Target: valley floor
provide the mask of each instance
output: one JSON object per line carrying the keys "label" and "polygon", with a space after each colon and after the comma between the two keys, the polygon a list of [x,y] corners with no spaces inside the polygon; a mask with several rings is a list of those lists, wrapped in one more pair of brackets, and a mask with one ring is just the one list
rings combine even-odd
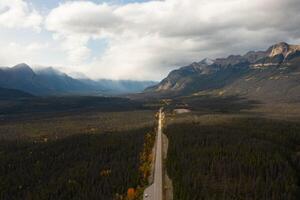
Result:
{"label": "valley floor", "polygon": [[[146,169],[141,170],[142,165],[147,167],[146,159],[140,155],[147,154],[146,146],[151,145],[151,139],[154,134],[155,111],[133,107],[121,101],[112,104],[109,108],[106,103],[102,106],[96,106],[92,109],[62,110],[55,109],[50,106],[51,111],[48,110],[49,106],[42,106],[40,111],[30,113],[26,110],[19,114],[14,106],[11,112],[7,112],[2,116],[0,123],[0,199],[6,200],[31,199],[41,200],[46,199],[103,199],[107,200],[111,199],[118,200],[133,196],[137,199],[146,183],[144,173],[148,174]],[[133,190],[133,194],[127,193]]]}
{"label": "valley floor", "polygon": [[[192,100],[187,98],[183,103],[176,102],[176,105],[169,104],[170,111],[167,117],[167,126],[165,132],[169,139],[169,147],[167,163],[167,168],[174,187],[174,200],[223,199],[293,199],[299,199],[300,195],[300,159],[299,155],[300,139],[300,114],[299,105],[295,103],[283,104],[269,104],[243,105],[239,102],[229,101],[230,106],[214,102]],[[171,110],[177,107],[188,107],[193,112],[181,114]],[[210,109],[211,104],[215,105]]]}
{"label": "valley floor", "polygon": [[[63,103],[55,101],[39,100],[30,104],[32,108],[38,105],[31,114],[28,109],[22,102],[0,102],[0,199],[78,199],[133,200],[140,199],[144,189],[149,185],[148,180],[150,173],[156,123],[155,115],[158,106],[164,104],[166,116],[163,132],[167,137],[163,146],[168,148],[163,150],[166,164],[166,169],[170,179],[166,194],[177,200],[224,199],[300,199],[300,105],[296,103],[287,103],[267,104],[236,97],[196,97],[192,96],[158,102],[137,103],[120,100],[110,101],[102,100],[102,104],[96,99],[89,104],[87,109],[79,107],[84,105],[81,99],[70,105],[71,99],[63,99]],[[177,109],[183,109],[190,112],[172,112]],[[56,105],[61,105],[62,111],[55,110]],[[69,105],[68,110],[63,106],[66,102]]]}

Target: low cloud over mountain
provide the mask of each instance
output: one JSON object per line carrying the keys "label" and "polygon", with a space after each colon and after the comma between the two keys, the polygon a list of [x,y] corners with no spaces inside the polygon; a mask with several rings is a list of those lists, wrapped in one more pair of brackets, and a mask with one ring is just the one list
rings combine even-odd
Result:
{"label": "low cloud over mountain", "polygon": [[32,94],[39,95],[112,95],[130,93],[136,92],[140,92],[147,87],[155,84],[155,82],[147,81],[130,81],[122,80],[118,81],[112,80],[97,80],[97,81],[89,79],[76,79],[71,77],[66,74],[59,71],[51,67],[41,69],[34,71],[26,64],[20,64],[10,68],[0,68],[0,87],[4,88],[15,89],[27,92]]}
{"label": "low cloud over mountain", "polygon": [[[299,20],[300,5],[298,0],[248,0],[213,0],[209,1],[201,0],[129,1],[119,1],[99,3],[99,1],[57,1],[56,5],[44,2],[45,8],[41,8],[34,1],[14,0],[1,2],[0,7],[0,35],[3,39],[0,43],[0,65],[13,65],[19,62],[26,62],[32,65],[35,64],[57,66],[66,66],[68,72],[77,71],[84,73],[91,78],[154,80],[160,80],[171,70],[187,64],[192,60],[198,60],[203,57],[223,57],[229,54],[236,54],[254,49],[261,49],[278,41],[286,41],[290,43],[300,43]],[[11,26],[12,20],[5,22],[6,16],[10,16],[11,13],[18,13],[14,17],[19,19]],[[40,49],[31,48],[33,42]],[[31,49],[19,52],[20,48]],[[40,33],[36,33],[36,29],[41,29]]]}

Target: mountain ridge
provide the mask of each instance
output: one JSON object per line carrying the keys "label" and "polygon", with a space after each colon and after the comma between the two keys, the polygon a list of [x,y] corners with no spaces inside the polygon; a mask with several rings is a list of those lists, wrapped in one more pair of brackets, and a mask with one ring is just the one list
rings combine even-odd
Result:
{"label": "mountain ridge", "polygon": [[[225,58],[219,58],[213,59],[211,63],[206,63],[205,59],[199,62],[195,62],[191,64],[169,72],[169,75],[158,84],[145,90],[145,94],[152,94],[159,97],[160,96],[168,97],[174,96],[193,95],[201,93],[208,93],[218,95],[242,95],[254,99],[265,100],[268,98],[275,101],[280,99],[291,100],[300,100],[300,96],[294,91],[300,91],[298,84],[300,80],[300,45],[291,45],[281,42],[270,47],[265,51],[250,51],[243,55],[231,55]],[[292,96],[285,96],[290,93]]]}
{"label": "mountain ridge", "polygon": [[47,67],[34,70],[28,65],[23,63],[17,65],[10,68],[8,67],[0,67],[0,87],[4,88],[20,90],[25,92],[39,96],[58,95],[114,95],[130,93],[135,92],[141,92],[147,87],[156,83],[157,82],[145,81],[127,81],[99,80],[95,81],[90,79],[77,79],[72,77],[67,74],[60,71],[52,67]]}

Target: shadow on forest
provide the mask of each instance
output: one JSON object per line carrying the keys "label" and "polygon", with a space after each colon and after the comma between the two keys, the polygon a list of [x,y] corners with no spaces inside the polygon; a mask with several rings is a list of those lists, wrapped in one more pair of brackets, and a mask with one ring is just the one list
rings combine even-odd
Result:
{"label": "shadow on forest", "polygon": [[133,101],[125,98],[104,97],[80,96],[70,96],[66,97],[46,97],[24,98],[12,100],[0,100],[0,115],[24,114],[33,113],[50,113],[71,112],[94,111],[112,112],[123,111],[129,111],[143,108],[142,103]]}
{"label": "shadow on forest", "polygon": [[179,98],[173,101],[169,108],[173,109],[176,108],[188,108],[195,111],[211,112],[226,113],[235,113],[242,112],[246,110],[250,110],[257,107],[257,106],[261,104],[261,102],[256,100],[251,100],[244,97],[238,96],[219,96],[205,95],[203,96],[191,96],[187,97]]}

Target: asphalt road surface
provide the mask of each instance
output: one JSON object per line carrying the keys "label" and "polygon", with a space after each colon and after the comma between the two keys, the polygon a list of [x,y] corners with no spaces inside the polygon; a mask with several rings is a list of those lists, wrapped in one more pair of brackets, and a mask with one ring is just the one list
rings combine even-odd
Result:
{"label": "asphalt road surface", "polygon": [[161,110],[160,108],[159,113],[158,129],[157,134],[155,159],[154,176],[154,181],[152,185],[145,189],[143,199],[146,200],[162,200],[163,198],[163,169],[162,162],[163,164],[162,153],[162,144],[163,146],[162,139],[162,108]]}

